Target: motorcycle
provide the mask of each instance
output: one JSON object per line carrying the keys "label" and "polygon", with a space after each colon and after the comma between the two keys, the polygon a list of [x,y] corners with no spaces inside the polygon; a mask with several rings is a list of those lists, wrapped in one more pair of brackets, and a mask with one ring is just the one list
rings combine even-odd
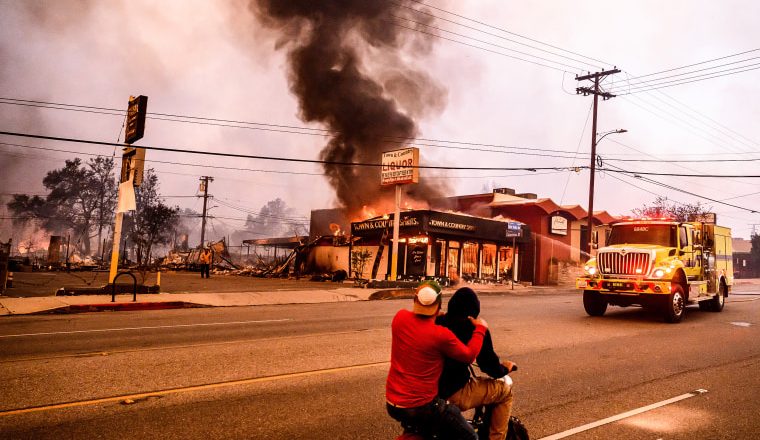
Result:
{"label": "motorcycle", "polygon": [[[479,440],[488,440],[489,436],[490,416],[490,410],[488,406],[484,405],[474,408],[471,418],[465,418],[477,434]],[[397,437],[396,440],[439,440],[439,436],[430,432],[429,427],[403,424],[404,433]],[[512,415],[509,420],[508,431],[505,440],[529,440],[528,430],[518,417]],[[511,388],[513,381],[509,375],[506,375],[498,380],[505,380]],[[510,373],[517,370],[517,365],[514,365]],[[474,376],[474,370],[470,366],[472,375]]]}

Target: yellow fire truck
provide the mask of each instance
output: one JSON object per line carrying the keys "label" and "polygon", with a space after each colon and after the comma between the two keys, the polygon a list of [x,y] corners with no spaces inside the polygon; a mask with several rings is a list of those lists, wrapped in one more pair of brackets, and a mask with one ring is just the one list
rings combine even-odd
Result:
{"label": "yellow fire truck", "polygon": [[625,306],[638,305],[662,312],[666,322],[677,323],[683,319],[686,304],[698,303],[700,309],[718,312],[722,310],[733,283],[732,250],[731,233],[729,228],[718,226],[711,222],[681,222],[665,219],[639,219],[622,221],[609,226],[605,247],[598,249],[596,257],[590,259],[584,267],[584,276],[576,279],[576,288],[583,290],[583,302],[586,312],[592,316],[602,316],[609,305]]}

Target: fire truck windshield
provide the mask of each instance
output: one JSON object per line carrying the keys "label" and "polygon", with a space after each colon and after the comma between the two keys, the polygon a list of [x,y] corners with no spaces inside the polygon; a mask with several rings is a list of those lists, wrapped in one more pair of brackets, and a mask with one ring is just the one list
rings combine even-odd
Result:
{"label": "fire truck windshield", "polygon": [[607,241],[607,245],[638,244],[646,244],[672,247],[676,247],[677,229],[675,225],[661,224],[624,224],[624,225],[614,225]]}

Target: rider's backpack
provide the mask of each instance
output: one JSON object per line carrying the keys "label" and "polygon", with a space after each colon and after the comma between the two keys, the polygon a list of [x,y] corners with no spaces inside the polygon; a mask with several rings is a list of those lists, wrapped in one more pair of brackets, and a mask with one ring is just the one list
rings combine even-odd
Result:
{"label": "rider's backpack", "polygon": [[512,415],[509,420],[508,427],[508,432],[506,436],[505,440],[529,440],[529,437],[527,429],[520,419]]}

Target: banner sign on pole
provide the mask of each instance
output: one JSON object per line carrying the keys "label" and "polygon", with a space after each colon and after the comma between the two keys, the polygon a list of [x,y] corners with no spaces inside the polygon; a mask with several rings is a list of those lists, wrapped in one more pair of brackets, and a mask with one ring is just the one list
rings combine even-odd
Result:
{"label": "banner sign on pole", "polygon": [[403,149],[385,152],[382,155],[381,181],[381,185],[389,185],[415,183],[419,183],[419,149],[411,147]]}
{"label": "banner sign on pole", "polygon": [[125,144],[131,144],[144,136],[146,114],[148,97],[143,95],[135,97],[130,95],[127,116],[125,134]]}

